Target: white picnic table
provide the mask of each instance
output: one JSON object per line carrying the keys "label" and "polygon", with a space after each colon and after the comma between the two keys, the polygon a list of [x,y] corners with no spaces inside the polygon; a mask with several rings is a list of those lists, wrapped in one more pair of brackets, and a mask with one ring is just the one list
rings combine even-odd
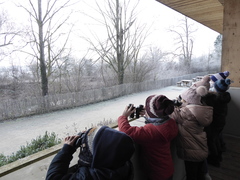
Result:
{"label": "white picnic table", "polygon": [[180,86],[186,87],[190,87],[192,83],[192,80],[182,80],[178,82],[177,85]]}

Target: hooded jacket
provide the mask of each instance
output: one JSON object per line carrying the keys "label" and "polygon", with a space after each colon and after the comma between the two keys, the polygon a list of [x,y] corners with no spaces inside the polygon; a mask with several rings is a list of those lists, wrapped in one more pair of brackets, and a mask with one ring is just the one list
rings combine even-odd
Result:
{"label": "hooded jacket", "polygon": [[79,166],[76,171],[72,173],[68,173],[69,164],[73,157],[72,155],[76,150],[74,147],[67,144],[65,144],[58,154],[53,159],[49,167],[46,178],[48,180],[127,180],[131,178],[133,169],[131,164],[130,159],[133,154],[135,150],[133,140],[129,136],[122,132],[113,129],[106,126],[102,126],[98,131],[93,140],[92,145],[93,152],[92,155],[92,161],[90,166]]}
{"label": "hooded jacket", "polygon": [[212,106],[213,108],[213,120],[211,126],[219,128],[224,128],[224,127],[226,123],[226,117],[228,113],[228,104],[231,100],[231,96],[229,92],[210,92],[202,98],[203,102],[207,104],[208,106]]}
{"label": "hooded jacket", "polygon": [[164,123],[160,124],[149,123],[141,127],[133,126],[130,125],[127,116],[120,116],[118,119],[118,124],[119,130],[124,132],[134,139],[134,141],[141,146],[142,156],[144,164],[144,168],[150,180],[164,180],[168,179],[172,176],[174,171],[174,167],[171,154],[170,145],[171,141],[177,136],[178,130],[176,123],[173,119],[169,118]]}
{"label": "hooded jacket", "polygon": [[186,161],[193,161],[198,162],[202,161],[207,158],[208,154],[208,150],[206,133],[204,131],[204,127],[208,126],[212,121],[212,118],[213,108],[209,106],[195,105],[192,104],[188,105],[179,107],[175,107],[174,111],[171,115],[172,118],[175,119],[178,125],[179,133],[177,139],[177,153],[178,157]]}
{"label": "hooded jacket", "polygon": [[226,118],[228,111],[228,104],[231,100],[231,97],[229,92],[209,92],[207,95],[202,98],[203,102],[207,104],[208,105],[213,107],[213,120],[210,126],[206,127],[205,130],[207,134],[208,145],[209,151],[208,161],[213,164],[218,166],[222,159],[222,152],[223,150],[221,144],[222,139],[221,141],[220,135],[223,130],[226,123]]}

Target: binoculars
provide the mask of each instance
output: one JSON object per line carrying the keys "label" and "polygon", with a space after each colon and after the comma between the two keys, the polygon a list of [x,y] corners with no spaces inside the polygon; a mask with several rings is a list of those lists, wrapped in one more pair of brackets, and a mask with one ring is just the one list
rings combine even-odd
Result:
{"label": "binoculars", "polygon": [[80,136],[75,142],[73,146],[75,147],[73,148],[78,148],[79,147],[83,144],[84,144],[86,133],[84,132],[77,134]]}
{"label": "binoculars", "polygon": [[130,118],[134,118],[138,119],[140,116],[140,112],[143,110],[144,106],[143,105],[139,105],[137,108],[133,106],[133,104],[129,104],[128,108],[130,108],[132,106],[132,109],[130,110],[136,109],[136,111],[131,114],[130,117]]}

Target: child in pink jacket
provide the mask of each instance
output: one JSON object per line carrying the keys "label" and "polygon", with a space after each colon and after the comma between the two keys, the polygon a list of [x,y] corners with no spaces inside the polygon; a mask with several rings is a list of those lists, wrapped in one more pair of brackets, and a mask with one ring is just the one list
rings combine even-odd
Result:
{"label": "child in pink jacket", "polygon": [[194,84],[188,89],[181,94],[183,104],[179,107],[175,107],[175,109],[171,116],[177,122],[179,133],[176,139],[177,145],[177,154],[180,159],[184,160],[187,180],[205,180],[205,176],[208,176],[208,172],[206,164],[206,159],[208,155],[208,149],[206,132],[204,132],[204,127],[209,126],[212,121],[213,108],[209,106],[203,105],[202,101],[202,97],[207,94],[210,86],[210,76],[206,76],[201,80]]}

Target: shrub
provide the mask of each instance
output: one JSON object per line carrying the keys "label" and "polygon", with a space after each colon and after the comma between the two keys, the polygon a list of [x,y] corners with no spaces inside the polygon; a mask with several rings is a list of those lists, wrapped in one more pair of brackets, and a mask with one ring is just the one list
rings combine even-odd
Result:
{"label": "shrub", "polygon": [[12,153],[12,155],[6,156],[4,154],[0,153],[0,167],[7,164],[15,161],[22,158],[26,157],[30,155],[48,148],[61,143],[61,139],[57,137],[57,136],[54,132],[50,133],[48,133],[47,130],[43,136],[41,136],[41,135],[31,141],[31,143],[28,143],[28,141],[26,146],[21,146],[19,150],[15,153]]}

